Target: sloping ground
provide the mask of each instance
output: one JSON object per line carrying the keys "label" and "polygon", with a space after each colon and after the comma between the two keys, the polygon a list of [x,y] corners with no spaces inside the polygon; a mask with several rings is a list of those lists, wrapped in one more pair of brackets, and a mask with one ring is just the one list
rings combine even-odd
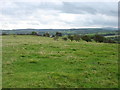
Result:
{"label": "sloping ground", "polygon": [[65,88],[69,87],[88,88],[117,88],[118,86],[118,55],[117,44],[98,43],[92,42],[88,42],[82,41],[78,42],[64,41],[63,40],[55,41],[51,38],[35,36],[23,36],[17,35],[19,36],[5,35],[7,36],[3,36],[3,84],[3,88],[11,87],[22,88],[38,88],[36,87],[45,88]]}

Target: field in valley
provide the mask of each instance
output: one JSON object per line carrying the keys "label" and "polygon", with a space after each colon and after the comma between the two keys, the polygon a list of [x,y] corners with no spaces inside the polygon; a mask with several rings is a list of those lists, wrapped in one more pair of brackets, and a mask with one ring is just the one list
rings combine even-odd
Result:
{"label": "field in valley", "polygon": [[2,83],[4,88],[12,87],[13,88],[70,88],[117,88],[118,86],[118,44],[102,43],[80,41],[81,42],[71,41],[63,41],[61,38],[57,41],[53,40],[53,38],[44,37],[28,35],[5,35],[3,36],[2,37],[3,43],[2,52],[3,56],[2,57],[3,77],[3,81]]}

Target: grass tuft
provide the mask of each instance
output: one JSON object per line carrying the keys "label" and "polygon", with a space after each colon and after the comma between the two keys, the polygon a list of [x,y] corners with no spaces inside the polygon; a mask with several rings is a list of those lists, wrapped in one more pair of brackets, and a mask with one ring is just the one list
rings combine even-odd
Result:
{"label": "grass tuft", "polygon": [[38,63],[38,60],[35,60],[31,59],[27,62],[32,63]]}

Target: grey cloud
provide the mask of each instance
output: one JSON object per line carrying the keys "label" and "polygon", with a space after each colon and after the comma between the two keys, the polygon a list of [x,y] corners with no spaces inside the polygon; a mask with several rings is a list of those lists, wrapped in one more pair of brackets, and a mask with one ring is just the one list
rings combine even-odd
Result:
{"label": "grey cloud", "polygon": [[117,8],[117,3],[109,2],[104,3],[106,2],[85,2],[87,3],[83,2],[73,2],[75,3],[69,2],[64,2],[63,9],[62,9],[64,13],[68,13],[79,14],[83,14],[87,13],[94,14],[103,14],[113,16],[117,16],[117,11],[118,13]]}
{"label": "grey cloud", "polygon": [[105,3],[99,2],[101,3],[95,2],[85,2],[87,3],[83,2],[61,2],[63,3],[59,5],[52,3],[54,2],[44,2],[40,3],[38,2],[36,3],[32,2],[34,3],[30,2],[15,2],[13,3],[17,6],[13,6],[12,8],[12,6],[5,8],[2,9],[2,14],[7,15],[29,15],[33,13],[37,10],[41,9],[46,11],[51,10],[58,10],[62,13],[66,13],[79,14],[87,14],[85,13],[94,14],[103,14],[111,16],[117,16],[117,3],[105,2],[107,3],[103,2]]}
{"label": "grey cloud", "polygon": [[77,2],[73,3],[69,2],[64,2],[63,9],[62,8],[63,12],[67,13],[80,14],[89,13],[93,14],[97,11],[93,8],[92,8],[89,6],[87,6],[86,8],[85,3],[80,2],[76,3]]}
{"label": "grey cloud", "polygon": [[6,7],[8,8],[4,7],[2,10],[2,14],[7,15],[29,15],[35,12],[37,12],[35,11],[41,9],[46,11],[47,10],[60,10],[61,6],[59,5],[57,5],[51,2],[45,2],[39,3],[41,2],[36,3],[32,2],[12,2],[17,6],[12,6],[14,7],[10,6]]}
{"label": "grey cloud", "polygon": [[[10,5],[2,7],[2,9],[0,9],[0,15],[4,15],[5,17],[9,17],[14,23],[14,19],[15,20],[21,21],[28,20],[32,22],[27,24],[32,25],[40,25],[38,24],[40,23],[42,24],[49,25],[53,20],[57,21],[61,23],[66,23],[66,25],[73,26],[77,26],[84,25],[88,26],[97,25],[101,25],[103,26],[108,25],[113,26],[117,26],[117,22],[115,21],[108,21],[103,19],[99,17],[99,19],[97,16],[99,14],[104,15],[109,17],[110,16],[117,18],[117,11],[118,13],[117,6],[117,1],[116,3],[106,2],[85,2],[62,2],[59,4],[58,4],[51,2],[32,2],[12,2]],[[97,15],[89,18],[82,22],[79,19],[80,17],[76,20],[72,22],[58,19],[57,16],[58,15],[62,13],[68,14],[81,15]],[[40,22],[39,23],[33,23],[32,20]],[[36,12],[38,11],[40,10],[44,11],[40,13]],[[48,16],[49,18],[47,19],[46,20],[44,16]],[[50,19],[53,18],[51,17],[49,15],[52,15],[54,19]],[[32,16],[33,17],[31,21],[30,17]],[[54,11],[56,12],[52,12],[52,10]]]}
{"label": "grey cloud", "polygon": [[88,26],[102,26],[100,27],[104,26],[107,26],[112,27],[117,26],[118,22],[117,23],[117,19],[113,20],[114,21],[111,20],[109,21],[102,18],[97,18],[99,17],[95,18],[91,17],[91,19],[88,19],[84,21],[76,20],[75,22],[71,22],[69,23],[73,26],[79,27],[81,25],[82,26],[83,25],[87,27]]}
{"label": "grey cloud", "polygon": [[64,13],[80,14],[90,13],[91,14],[99,14],[97,13],[103,14],[115,16],[117,15],[117,3],[105,2],[107,3],[103,2],[105,3],[101,2],[100,3],[96,2],[85,2],[87,3],[83,2],[62,2],[62,4],[58,5],[51,2],[46,2],[38,3],[40,2],[35,3],[29,2],[15,2],[13,3],[17,6],[13,7],[11,6],[7,8],[3,8],[2,13],[8,15],[6,14],[10,15],[21,14],[26,14],[24,15],[33,13],[37,10],[40,9],[47,10],[45,11],[50,10],[58,10]]}

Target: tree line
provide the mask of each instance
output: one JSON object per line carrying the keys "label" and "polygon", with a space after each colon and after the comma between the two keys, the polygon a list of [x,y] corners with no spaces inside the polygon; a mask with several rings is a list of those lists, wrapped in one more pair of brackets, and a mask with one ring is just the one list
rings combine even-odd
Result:
{"label": "tree line", "polygon": [[[78,34],[70,35],[65,36],[67,37],[63,37],[62,36],[63,36],[61,32],[56,32],[56,34],[54,35],[50,35],[49,33],[45,33],[42,35],[40,36],[49,37],[50,37],[54,39],[54,40],[58,40],[60,36],[61,37],[63,38],[62,39],[65,41],[70,40],[71,41],[75,41],[79,42],[81,40],[85,40],[83,41],[90,42],[95,41],[101,43],[101,42],[106,43],[117,43],[115,41],[109,38],[105,38],[104,36],[96,34],[97,35],[91,35],[93,36],[87,35],[76,35]],[[37,33],[33,32],[32,31],[32,35],[37,35]],[[38,34],[38,36],[39,36],[39,35]]]}
{"label": "tree line", "polygon": [[[105,38],[104,36],[98,34],[90,36],[91,35],[80,35],[76,34],[72,35],[68,35],[64,37],[61,32],[57,32],[53,35],[54,34],[51,35],[47,32],[43,34],[38,34],[38,33],[34,31],[32,32],[30,33],[32,34],[16,34],[19,35],[34,35],[46,37],[50,37],[53,38],[53,39],[58,41],[59,38],[62,37],[62,40],[67,41],[67,40],[79,42],[81,40],[85,40],[83,41],[90,42],[95,41],[101,43],[101,42],[106,43],[118,43],[116,41],[109,38]],[[8,35],[4,33],[3,33],[2,35]]]}
{"label": "tree line", "polygon": [[68,40],[68,39],[72,41],[76,41],[79,42],[81,40],[85,40],[83,41],[90,42],[95,41],[101,43],[101,42],[106,43],[117,43],[113,40],[108,38],[106,38],[103,36],[97,34],[92,36],[86,35],[68,35],[67,37],[61,38],[66,41]]}

